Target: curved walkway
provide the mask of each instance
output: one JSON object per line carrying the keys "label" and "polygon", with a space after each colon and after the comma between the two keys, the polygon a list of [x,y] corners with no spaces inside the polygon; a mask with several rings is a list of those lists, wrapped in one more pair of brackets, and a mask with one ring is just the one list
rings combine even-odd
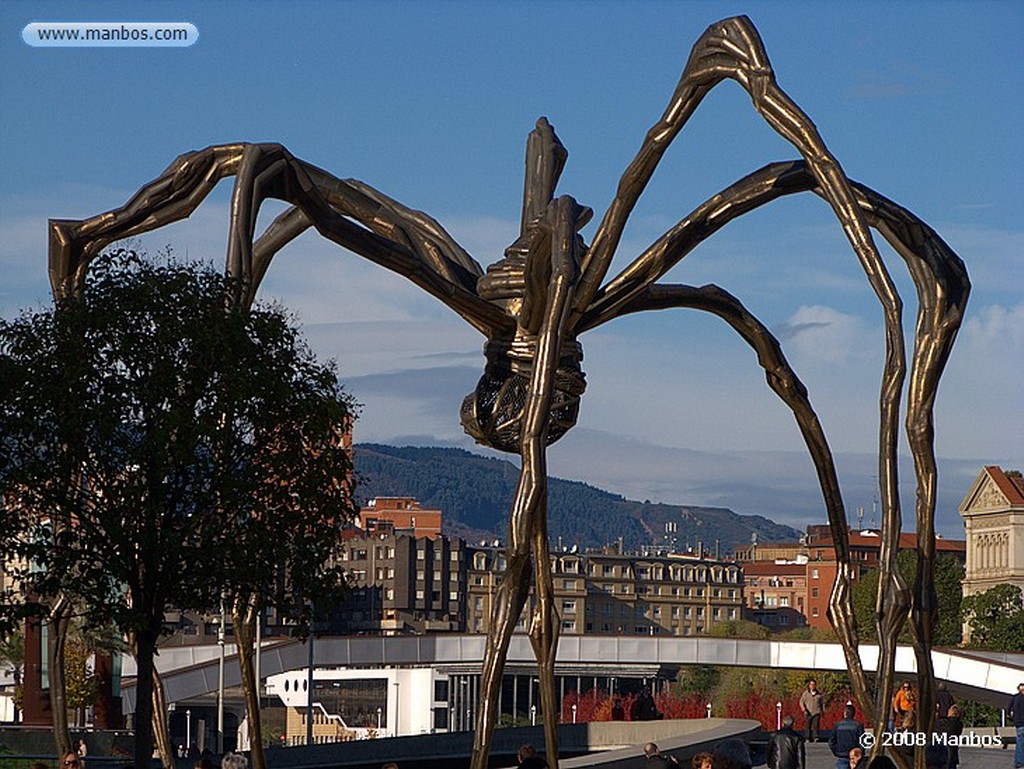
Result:
{"label": "curved walkway", "polygon": [[[723,665],[841,671],[847,669],[839,643],[767,641],[738,639],[610,636],[566,636],[559,640],[556,666],[577,670],[595,667],[634,670],[657,668],[668,672],[685,665]],[[480,669],[487,639],[482,635],[437,634],[399,637],[357,636],[316,638],[314,644],[316,667],[372,668],[391,667],[466,667]],[[1024,681],[1024,655],[988,654],[938,648],[931,653],[936,677],[947,682],[957,695],[1003,707],[1019,681]],[[187,700],[218,689],[219,647],[215,646],[163,647],[156,661],[164,680],[168,702]],[[308,651],[305,643],[293,640],[265,642],[261,655],[262,677],[307,667]],[[509,664],[532,664],[535,658],[527,635],[515,635],[508,651]],[[913,675],[917,669],[912,647],[900,646],[896,658],[896,675]],[[241,682],[233,643],[226,646],[225,687],[236,686]],[[859,652],[867,671],[876,669],[879,647],[862,645]],[[134,711],[134,681],[125,680],[122,687],[125,712]],[[134,674],[134,661],[126,657],[123,673],[126,678]]]}

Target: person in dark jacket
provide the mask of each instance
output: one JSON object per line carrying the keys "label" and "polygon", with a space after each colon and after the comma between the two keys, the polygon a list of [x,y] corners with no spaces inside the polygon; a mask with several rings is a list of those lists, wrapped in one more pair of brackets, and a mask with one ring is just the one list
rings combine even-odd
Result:
{"label": "person in dark jacket", "polygon": [[1018,692],[1010,700],[1006,709],[1008,713],[1012,718],[1016,733],[1015,754],[1015,769],[1024,769],[1024,681],[1018,685]]}
{"label": "person in dark jacket", "polygon": [[[963,722],[958,709],[957,705],[952,705],[948,710],[946,714],[936,719],[935,726],[936,732],[948,735],[957,736],[961,735],[963,731]],[[954,739],[949,742],[948,761],[947,765],[948,769],[956,769],[959,763],[959,751]]]}
{"label": "person in dark jacket", "polygon": [[863,724],[855,720],[855,707],[851,704],[847,704],[844,709],[844,718],[834,726],[829,739],[829,746],[831,751],[836,758],[836,769],[850,769],[850,750],[860,746],[865,730]]}
{"label": "person in dark jacket", "polygon": [[662,767],[665,769],[677,769],[681,766],[679,762],[674,756],[662,752],[656,743],[649,742],[644,745],[644,757],[656,767]]}
{"label": "person in dark jacket", "polygon": [[517,765],[522,769],[547,769],[548,764],[542,757],[538,755],[533,745],[529,743],[525,743],[519,749],[517,753]]}
{"label": "person in dark jacket", "polygon": [[770,769],[806,769],[806,757],[805,742],[804,737],[793,729],[794,718],[788,715],[782,719],[782,728],[772,736],[768,746],[767,765]]}
{"label": "person in dark jacket", "polygon": [[635,705],[636,713],[634,720],[645,721],[659,720],[662,716],[657,709],[650,687],[645,686],[642,691]]}
{"label": "person in dark jacket", "polygon": [[956,704],[955,700],[948,690],[946,682],[939,682],[937,685],[936,702],[936,718],[942,718],[947,716],[951,707]]}

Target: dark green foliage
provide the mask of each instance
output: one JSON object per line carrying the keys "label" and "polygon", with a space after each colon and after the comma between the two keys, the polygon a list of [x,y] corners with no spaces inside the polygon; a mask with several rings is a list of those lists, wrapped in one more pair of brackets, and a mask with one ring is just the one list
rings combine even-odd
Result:
{"label": "dark green foliage", "polygon": [[1010,584],[1002,584],[981,593],[965,597],[963,601],[963,613],[970,627],[970,640],[968,645],[973,648],[1012,652],[1024,652],[1024,597],[1020,588]]}
{"label": "dark green foliage", "polygon": [[[938,610],[933,642],[938,646],[955,646],[960,643],[962,635],[962,619],[961,608],[964,568],[954,556],[942,553],[937,556],[935,564],[935,585],[938,601]],[[878,569],[874,569],[863,576],[853,587],[853,603],[861,640],[872,638],[875,632],[875,609],[879,575]],[[903,550],[897,556],[899,570],[907,584],[912,587],[917,572],[917,553],[912,550]],[[904,626],[899,639],[899,643],[911,643],[909,621]]]}
{"label": "dark green foliage", "polygon": [[[508,460],[492,459],[454,448],[393,447],[374,444],[358,444],[354,457],[360,501],[379,496],[412,496],[424,507],[442,509],[447,533],[472,539],[505,537],[508,517],[519,476],[519,468]],[[747,543],[755,530],[763,541],[798,538],[798,531],[758,516],[741,516],[722,508],[687,507],[636,502],[582,483],[554,478],[549,479],[549,538],[555,544],[560,538],[564,546],[596,547],[617,542],[620,537],[627,548],[665,543],[665,523],[675,523],[674,539],[678,547],[696,547],[699,541],[714,555],[715,540],[719,539],[722,554]]]}
{"label": "dark green foliage", "polygon": [[714,691],[718,686],[722,677],[722,671],[719,667],[708,665],[693,665],[681,669],[677,682],[680,689],[683,693],[692,693],[707,695]]}
{"label": "dark green foliage", "polygon": [[111,624],[131,639],[139,665],[137,762],[147,764],[152,656],[166,608],[202,610],[217,604],[221,591],[259,590],[284,611],[304,614],[310,598],[341,583],[340,572],[324,567],[344,522],[351,517],[348,458],[338,431],[349,422],[351,410],[332,367],[320,366],[286,314],[278,308],[235,309],[228,300],[236,288],[231,280],[196,264],[149,263],[126,251],[97,259],[82,293],[51,310],[25,314],[0,324],[0,523],[7,545],[40,568],[19,574],[39,597],[66,596],[93,627]]}
{"label": "dark green foliage", "polygon": [[771,631],[766,627],[755,622],[744,620],[730,620],[712,624],[704,634],[710,637],[722,638],[758,639],[765,640],[771,638]]}

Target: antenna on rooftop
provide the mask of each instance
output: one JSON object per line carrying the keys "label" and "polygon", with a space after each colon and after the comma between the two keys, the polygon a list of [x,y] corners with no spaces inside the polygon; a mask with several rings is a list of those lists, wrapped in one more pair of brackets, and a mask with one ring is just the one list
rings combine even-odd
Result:
{"label": "antenna on rooftop", "polygon": [[872,489],[872,514],[870,524],[871,528],[876,528],[876,512],[878,501],[877,489],[878,481],[878,475],[872,476],[874,483]]}

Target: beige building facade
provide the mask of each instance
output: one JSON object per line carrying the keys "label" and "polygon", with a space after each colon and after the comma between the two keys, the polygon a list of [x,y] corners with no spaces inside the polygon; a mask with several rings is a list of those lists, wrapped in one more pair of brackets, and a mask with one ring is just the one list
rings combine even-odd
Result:
{"label": "beige building facade", "polygon": [[965,579],[963,585],[964,595],[980,593],[998,585],[1010,583],[1024,591],[1024,481],[1019,472],[1005,471],[997,466],[986,466],[981,470],[959,508],[965,524],[967,544]]}
{"label": "beige building facade", "polygon": [[[743,619],[744,578],[742,569],[736,562],[671,553],[625,553],[613,547],[600,552],[558,552],[551,555],[556,606],[562,635],[661,635],[686,636],[703,634],[712,624]],[[473,633],[490,633],[497,592],[506,567],[504,550],[499,547],[469,547],[467,631]],[[518,631],[526,630],[533,606],[532,595],[519,620]]]}

